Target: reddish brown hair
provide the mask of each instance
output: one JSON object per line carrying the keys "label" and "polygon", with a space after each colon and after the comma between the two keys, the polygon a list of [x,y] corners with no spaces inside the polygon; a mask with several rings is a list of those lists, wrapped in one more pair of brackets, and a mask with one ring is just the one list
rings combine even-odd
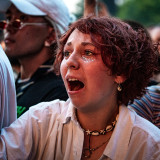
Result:
{"label": "reddish brown hair", "polygon": [[[118,19],[114,18],[104,17],[88,17],[80,19],[71,25],[69,30],[61,37],[60,41],[60,45],[55,62],[55,66],[60,65],[63,58],[63,49],[66,42],[68,38],[73,31],[73,30],[77,29],[81,32],[90,35],[93,42],[100,50],[103,61],[107,68],[111,70],[111,75],[122,75],[126,77],[126,81],[122,85],[122,91],[118,93],[118,100],[119,102],[127,105],[129,101],[133,102],[133,99],[139,97],[143,94],[151,76],[155,68],[155,64],[157,57],[155,53],[154,48],[151,42],[148,38],[145,32],[141,30],[135,31],[127,24]],[[96,37],[101,37],[101,41]]]}

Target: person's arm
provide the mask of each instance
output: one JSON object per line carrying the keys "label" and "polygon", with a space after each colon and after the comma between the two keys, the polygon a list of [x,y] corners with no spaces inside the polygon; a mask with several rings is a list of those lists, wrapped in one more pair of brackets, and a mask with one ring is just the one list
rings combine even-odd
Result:
{"label": "person's arm", "polygon": [[17,114],[16,103],[16,99],[15,84],[13,72],[11,65],[6,55],[0,45],[0,129],[4,127],[5,127],[9,126],[12,122],[16,120]]}
{"label": "person's arm", "polygon": [[110,16],[109,12],[108,11],[107,6],[103,3],[105,2],[101,2],[97,0],[84,0],[84,11],[83,16],[86,17],[91,15],[100,16]]}
{"label": "person's arm", "polygon": [[[33,131],[34,130],[36,129],[36,124],[34,129],[31,124],[31,119],[29,119],[28,112],[26,112],[22,117],[18,119],[8,127],[1,130],[0,143],[0,159],[7,159],[11,160],[20,159],[28,159],[29,156],[31,152],[33,143],[34,142],[35,142],[38,136],[37,135],[35,136],[32,135]],[[33,140],[34,137],[34,141]]]}
{"label": "person's arm", "polygon": [[84,17],[85,17],[91,14],[95,15],[96,13],[96,8],[97,0],[84,0]]}
{"label": "person's arm", "polygon": [[[56,101],[48,102],[43,102],[31,107],[30,108],[27,112],[26,112],[9,126],[9,127],[4,128],[1,130],[0,141],[0,159],[4,159],[7,157],[8,160],[30,160],[41,159],[44,155],[44,151],[46,153],[45,154],[49,154],[54,157],[55,152],[54,154],[56,144],[57,130],[58,123],[56,120],[57,116],[59,115],[61,110],[59,108],[59,102],[57,99]],[[50,148],[46,148],[50,141],[52,142],[52,147]],[[51,132],[55,133],[54,134],[53,133],[51,137]],[[52,152],[49,151],[52,149]]]}

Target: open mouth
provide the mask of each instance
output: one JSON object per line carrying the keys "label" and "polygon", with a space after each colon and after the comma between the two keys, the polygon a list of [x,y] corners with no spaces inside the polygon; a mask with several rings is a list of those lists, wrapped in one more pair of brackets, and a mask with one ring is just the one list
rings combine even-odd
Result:
{"label": "open mouth", "polygon": [[84,83],[80,81],[77,79],[71,78],[73,79],[69,79],[67,80],[68,82],[69,90],[72,91],[77,91],[83,88],[84,87]]}

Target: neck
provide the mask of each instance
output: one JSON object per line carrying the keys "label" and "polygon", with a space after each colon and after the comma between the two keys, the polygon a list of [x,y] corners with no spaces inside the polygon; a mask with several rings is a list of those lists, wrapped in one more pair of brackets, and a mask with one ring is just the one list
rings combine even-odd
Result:
{"label": "neck", "polygon": [[115,121],[117,115],[119,110],[119,108],[116,103],[113,107],[108,107],[111,108],[109,111],[107,106],[106,108],[105,106],[105,110],[102,110],[91,113],[84,113],[77,110],[77,118],[81,126],[84,130],[88,130],[89,129],[91,131],[105,129],[107,125],[111,124],[114,120]]}
{"label": "neck", "polygon": [[40,66],[41,65],[49,59],[51,58],[51,56],[47,54],[39,54],[37,55],[27,56],[19,59],[20,65],[21,63],[20,71],[21,75],[21,79],[23,79],[30,78]]}

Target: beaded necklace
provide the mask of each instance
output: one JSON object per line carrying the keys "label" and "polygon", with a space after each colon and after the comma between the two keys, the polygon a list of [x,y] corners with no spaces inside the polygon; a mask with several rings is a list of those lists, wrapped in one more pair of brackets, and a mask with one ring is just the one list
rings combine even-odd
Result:
{"label": "beaded necklace", "polygon": [[85,131],[88,136],[89,134],[89,144],[88,148],[84,148],[83,151],[82,157],[83,156],[85,158],[90,158],[92,154],[92,152],[98,149],[104,145],[104,144],[108,142],[110,138],[108,139],[100,145],[94,148],[91,148],[90,144],[91,138],[91,136],[95,136],[104,135],[109,132],[113,130],[116,124],[118,117],[118,116],[117,114],[115,121],[113,121],[111,125],[108,125],[105,129],[98,131],[96,130],[92,131],[88,130],[84,130],[84,133]]}

